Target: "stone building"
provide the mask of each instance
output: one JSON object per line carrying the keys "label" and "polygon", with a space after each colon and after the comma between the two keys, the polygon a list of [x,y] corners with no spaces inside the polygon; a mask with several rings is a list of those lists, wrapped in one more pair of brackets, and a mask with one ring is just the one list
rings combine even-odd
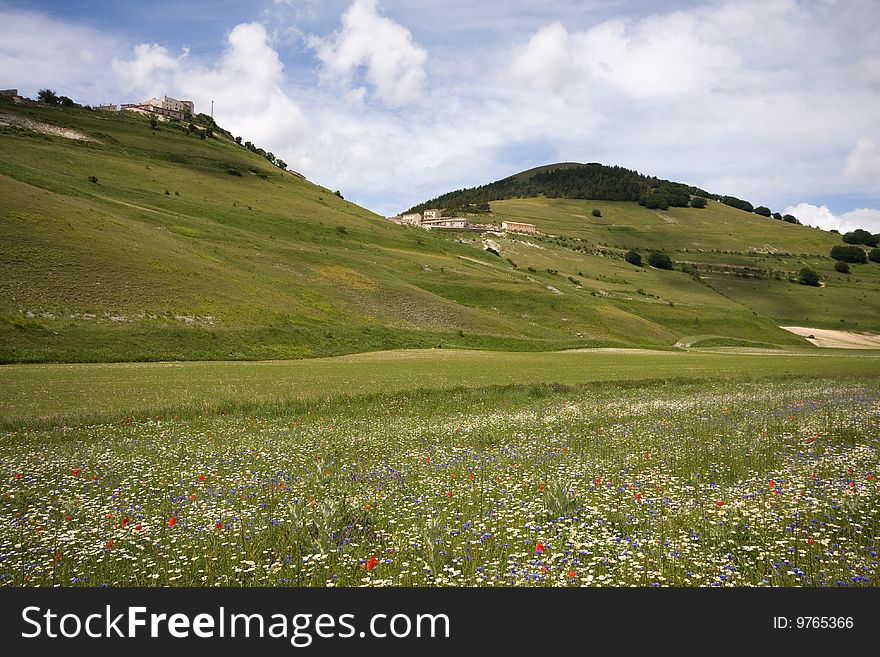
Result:
{"label": "stone building", "polygon": [[534,224],[511,221],[501,221],[501,227],[503,231],[516,232],[534,234],[537,232]]}

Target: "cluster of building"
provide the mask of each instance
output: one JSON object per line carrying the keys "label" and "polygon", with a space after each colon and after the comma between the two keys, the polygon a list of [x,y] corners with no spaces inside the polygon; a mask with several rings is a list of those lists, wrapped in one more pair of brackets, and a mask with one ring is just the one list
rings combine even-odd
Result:
{"label": "cluster of building", "polygon": [[[159,98],[151,98],[141,103],[120,105],[122,110],[133,111],[148,114],[157,115],[180,120],[189,120],[195,115],[194,104],[191,100],[179,100],[166,95]],[[116,105],[109,105],[105,106],[100,106],[96,109],[104,109],[116,111]]]}
{"label": "cluster of building", "polygon": [[[116,105],[116,104],[97,105],[93,109],[108,111],[119,111],[120,109],[182,120],[189,120],[195,115],[194,103],[189,100],[179,100],[165,95],[159,98],[151,98],[140,103]],[[19,95],[18,89],[0,89],[0,96],[11,98],[16,103],[26,105],[37,106],[42,105],[38,101]]]}
{"label": "cluster of building", "polygon": [[[430,229],[479,230],[477,231],[498,230],[498,226],[487,224],[472,224],[464,217],[443,217],[443,210],[434,208],[425,210],[421,213],[410,213],[389,217],[389,220],[401,225],[407,225]],[[501,221],[501,231],[518,232],[532,234],[536,233],[536,227],[532,224],[510,221]]]}

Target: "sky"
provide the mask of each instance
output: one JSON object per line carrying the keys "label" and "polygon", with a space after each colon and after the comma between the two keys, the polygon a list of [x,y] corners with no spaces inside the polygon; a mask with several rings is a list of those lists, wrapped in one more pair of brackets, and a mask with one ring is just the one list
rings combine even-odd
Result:
{"label": "sky", "polygon": [[380,214],[391,215],[450,190],[484,184],[534,166],[562,161],[601,162],[743,198],[826,229],[880,231],[880,38],[880,4],[874,0],[718,0],[707,1],[627,0],[186,0],[116,1],[0,0],[0,86],[33,97],[46,86],[83,104],[135,102],[161,94],[195,101],[196,111],[213,112],[217,123],[288,162],[290,168]]}

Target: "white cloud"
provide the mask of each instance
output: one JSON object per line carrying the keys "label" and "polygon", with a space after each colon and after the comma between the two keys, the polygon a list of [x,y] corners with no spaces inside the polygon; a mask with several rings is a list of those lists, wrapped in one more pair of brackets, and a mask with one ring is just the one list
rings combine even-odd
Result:
{"label": "white cloud", "polygon": [[826,230],[835,229],[842,233],[861,228],[872,233],[880,233],[880,210],[867,208],[856,209],[839,215],[834,214],[826,205],[818,206],[807,203],[802,203],[787,207],[782,213],[795,215],[804,225],[816,226]]}
{"label": "white cloud", "polygon": [[858,139],[855,146],[847,157],[844,172],[846,176],[856,181],[867,183],[874,187],[874,191],[880,191],[880,145],[873,139],[863,137]]}
{"label": "white cloud", "polygon": [[3,27],[3,36],[0,40],[0,69],[3,86],[16,87],[23,94],[35,97],[40,88],[48,87],[77,101],[97,103],[109,101],[115,97],[115,84],[99,73],[105,69],[106,63],[122,45],[114,38],[91,28],[69,24],[38,13],[9,10],[0,7],[0,23]]}
{"label": "white cloud", "polygon": [[235,26],[227,36],[226,48],[216,64],[205,66],[191,60],[186,54],[173,58],[162,46],[141,44],[135,47],[133,59],[115,59],[111,65],[119,79],[120,86],[143,97],[165,93],[194,101],[197,112],[209,112],[213,100],[218,123],[267,150],[290,152],[286,159],[289,164],[302,167],[306,162],[293,148],[309,132],[309,124],[299,105],[284,91],[285,79],[283,66],[264,26],[258,23],[246,23]]}
{"label": "white cloud", "polygon": [[313,36],[308,40],[322,64],[325,77],[348,86],[352,84],[356,71],[365,68],[365,79],[374,87],[376,95],[387,105],[400,106],[417,100],[422,90],[426,77],[424,68],[428,51],[413,42],[411,33],[404,27],[379,13],[377,0],[354,0],[342,17],[342,28],[330,37],[324,38]]}

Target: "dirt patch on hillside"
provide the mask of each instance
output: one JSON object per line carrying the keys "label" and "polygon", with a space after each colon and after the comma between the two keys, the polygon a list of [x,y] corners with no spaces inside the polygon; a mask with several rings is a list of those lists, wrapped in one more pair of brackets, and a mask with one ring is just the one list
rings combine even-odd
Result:
{"label": "dirt patch on hillside", "polygon": [[832,348],[859,349],[880,349],[880,335],[869,334],[838,330],[791,326],[781,326],[780,328],[804,337],[817,347]]}
{"label": "dirt patch on hillside", "polygon": [[4,114],[0,114],[0,125],[13,125],[37,132],[50,135],[63,137],[69,139],[83,141],[98,141],[87,135],[71,129],[64,128],[25,117],[14,115]]}
{"label": "dirt patch on hillside", "polygon": [[662,219],[667,223],[675,224],[679,223],[677,219],[670,215],[662,211],[658,210],[654,210],[655,214]]}

